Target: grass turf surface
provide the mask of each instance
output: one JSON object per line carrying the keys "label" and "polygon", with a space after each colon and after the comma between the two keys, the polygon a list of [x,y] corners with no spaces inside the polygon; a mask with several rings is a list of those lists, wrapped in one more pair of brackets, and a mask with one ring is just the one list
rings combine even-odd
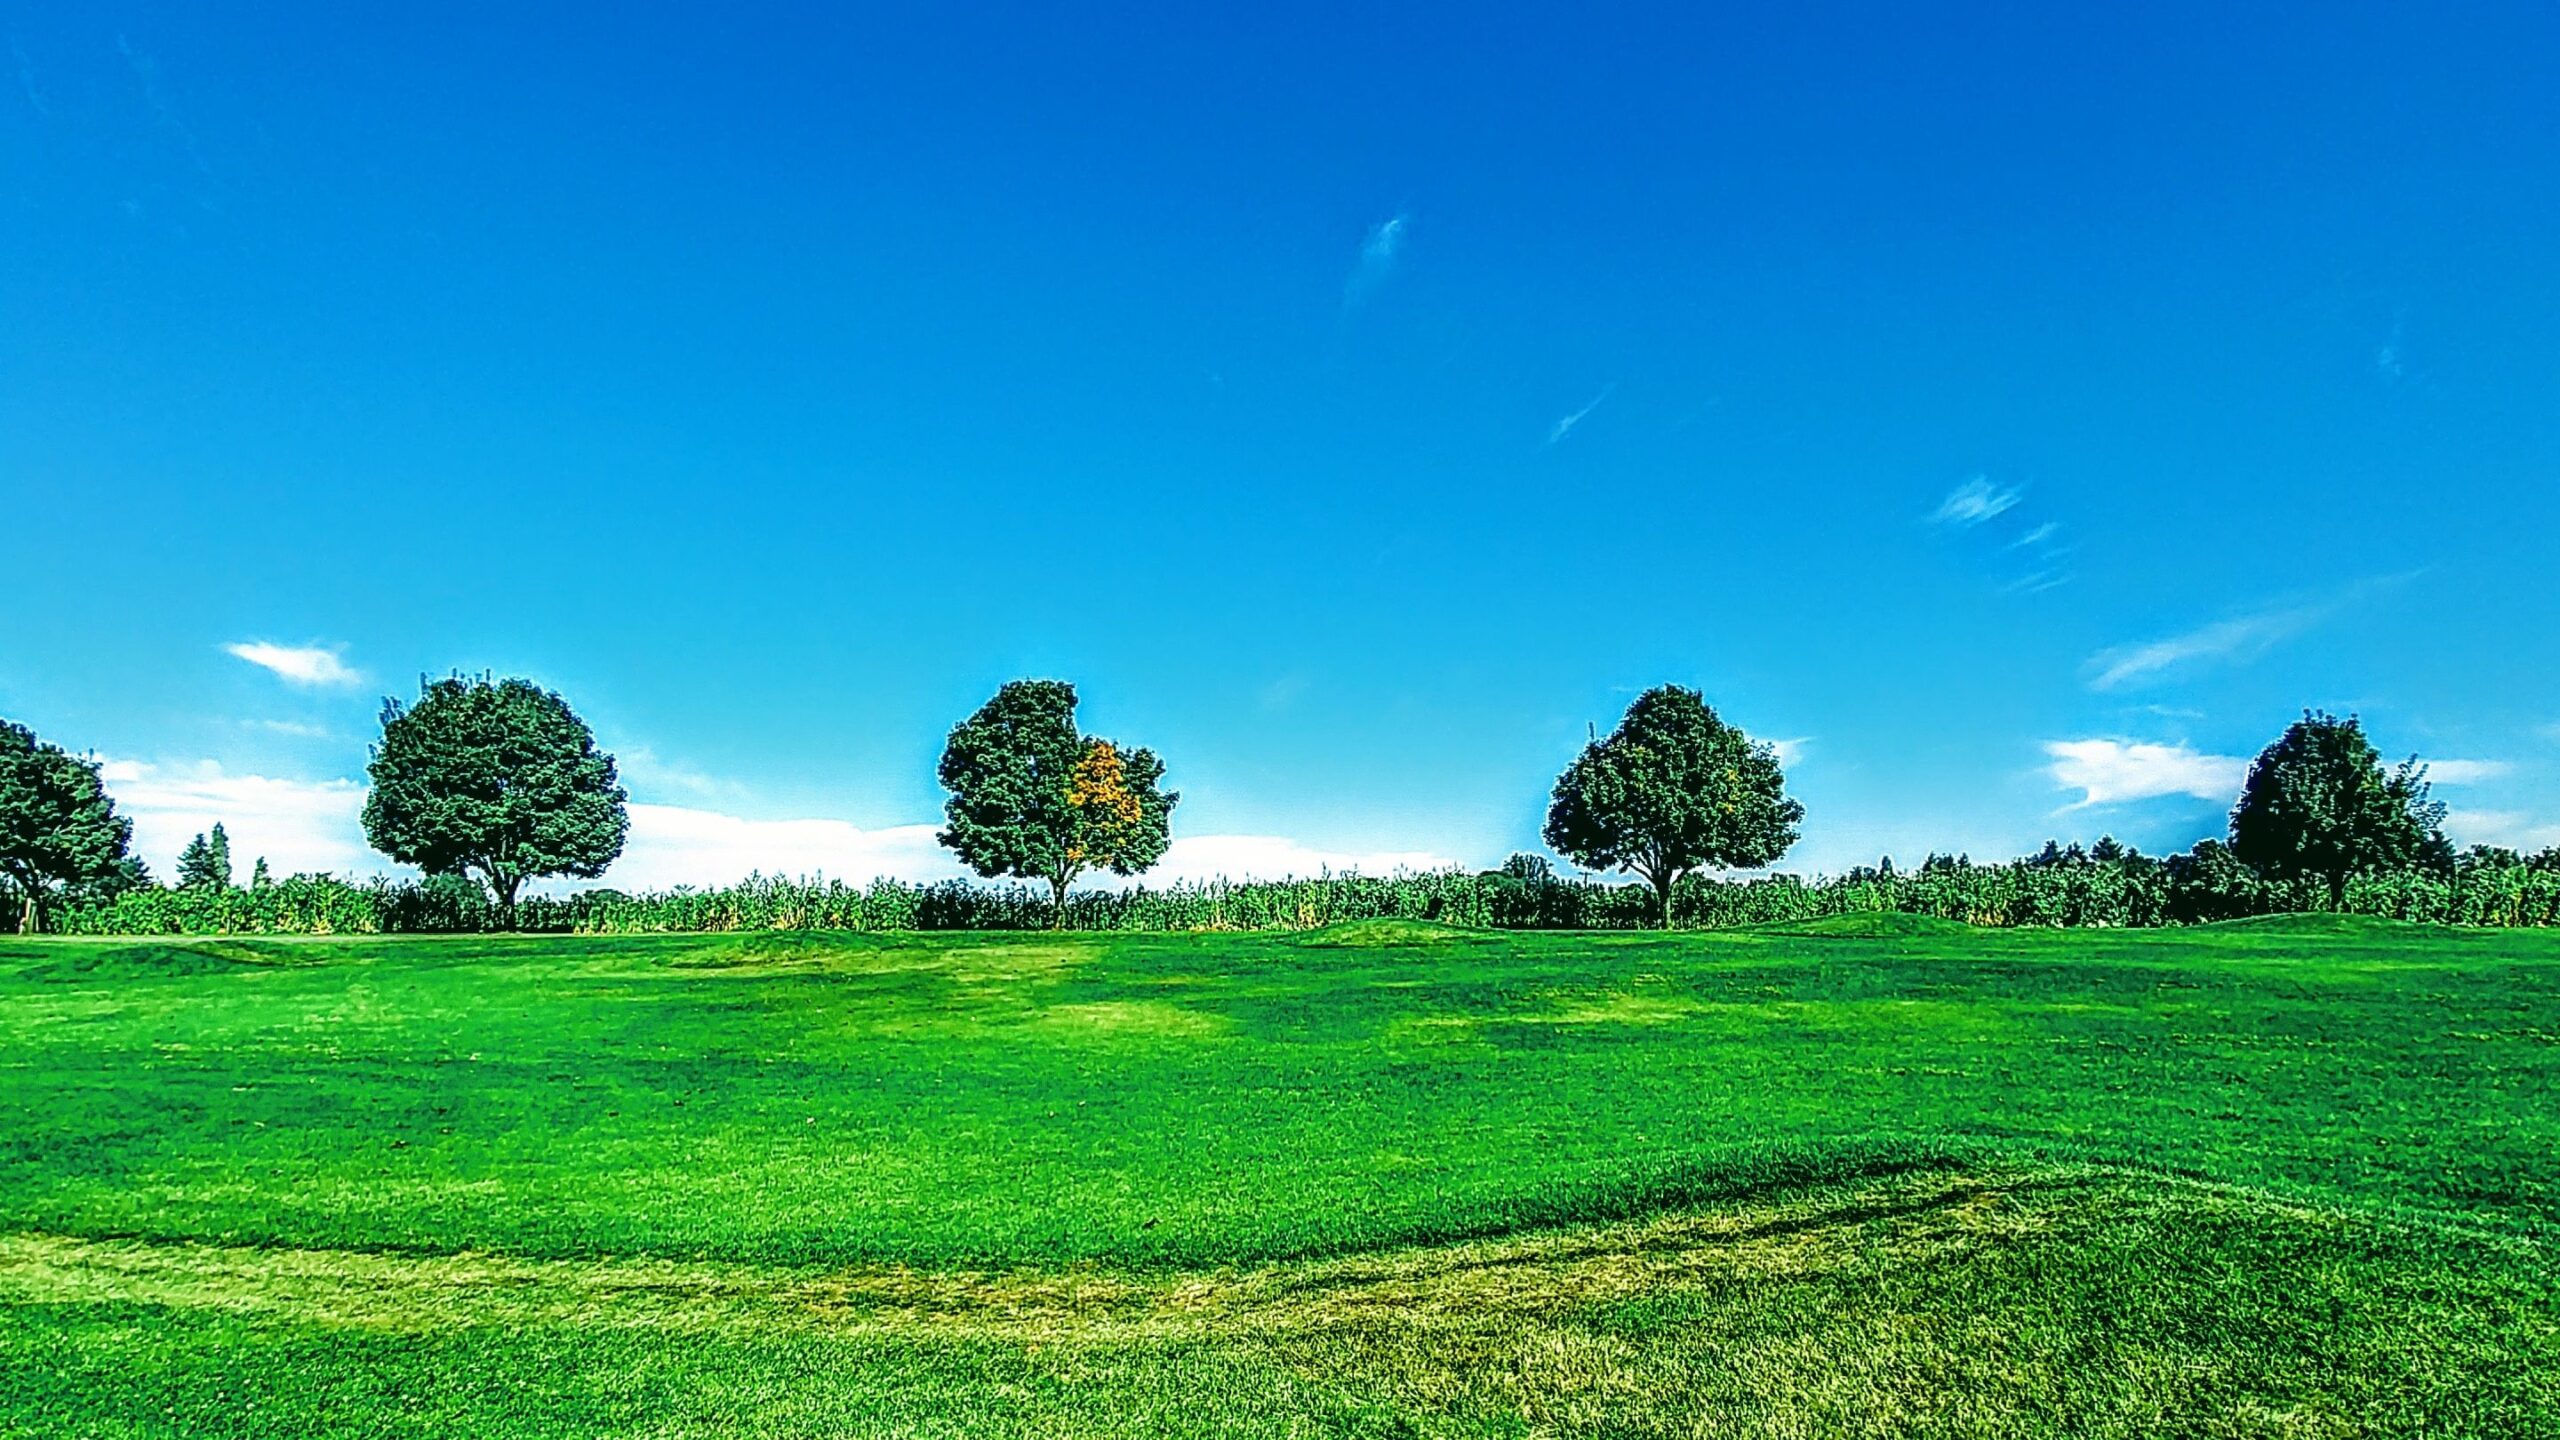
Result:
{"label": "grass turf surface", "polygon": [[2560,1425],[2560,1295],[2549,1253],[2560,1211],[2560,936],[2302,920],[2171,932],[1978,932],[1891,919],[1676,937],[1491,935],[1382,924],[1296,937],[813,936],[0,942],[0,1430],[40,1434],[2397,1434],[2536,1434]]}

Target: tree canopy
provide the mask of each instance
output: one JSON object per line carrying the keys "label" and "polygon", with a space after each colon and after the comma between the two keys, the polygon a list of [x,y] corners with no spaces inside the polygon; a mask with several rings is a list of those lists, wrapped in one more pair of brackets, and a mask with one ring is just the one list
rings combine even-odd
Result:
{"label": "tree canopy", "polygon": [[2333,907],[2342,901],[2349,878],[2361,873],[2404,869],[2449,870],[2453,851],[2439,829],[2445,808],[2432,800],[2423,765],[2411,759],[2387,771],[2357,718],[2308,711],[2254,760],[2230,819],[2230,852],[2238,860],[2271,879],[2314,879],[2327,885]]}
{"label": "tree canopy", "polygon": [[1052,891],[1055,924],[1063,925],[1066,890],[1079,875],[1096,869],[1131,876],[1152,867],[1169,845],[1169,817],[1180,796],[1160,788],[1164,765],[1151,751],[1080,734],[1075,723],[1076,691],[1066,681],[1012,681],[950,734],[937,774],[950,793],[940,841],[980,876],[1046,880]]}
{"label": "tree canopy", "polygon": [[97,765],[40,740],[27,728],[0,719],[0,876],[5,876],[19,901],[18,926],[23,933],[40,929],[48,909],[58,900],[86,895],[106,896],[141,881],[141,865],[128,854],[131,822],[117,813],[101,782]]}
{"label": "tree canopy", "polygon": [[1682,876],[1702,867],[1752,868],[1773,864],[1795,841],[1803,806],[1786,795],[1776,751],[1721,720],[1696,691],[1666,684],[1638,696],[1615,731],[1591,743],[1556,782],[1543,836],[1548,845],[1588,869],[1634,871],[1648,880],[1657,892],[1664,928],[1670,925],[1672,888]]}
{"label": "tree canopy", "polygon": [[387,699],[382,714],[383,731],[368,768],[372,786],[361,815],[369,843],[392,859],[437,874],[477,873],[496,895],[503,923],[511,924],[518,890],[525,880],[554,875],[596,878],[619,856],[629,827],[625,799],[613,758],[597,748],[591,731],[560,696],[528,681],[454,678],[427,683],[414,705]]}

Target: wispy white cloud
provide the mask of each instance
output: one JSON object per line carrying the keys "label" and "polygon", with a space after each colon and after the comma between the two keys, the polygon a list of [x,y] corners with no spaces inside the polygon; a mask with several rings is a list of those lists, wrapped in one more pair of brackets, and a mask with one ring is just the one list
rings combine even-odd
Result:
{"label": "wispy white cloud", "polygon": [[2466,759],[2422,759],[2430,783],[2459,786],[2504,778],[2515,769],[2511,762],[2496,760]]}
{"label": "wispy white cloud", "polygon": [[655,793],[678,792],[700,799],[735,797],[745,793],[745,787],[696,769],[666,760],[649,745],[617,747],[614,751],[619,777],[636,793]]}
{"label": "wispy white cloud", "polygon": [[1551,428],[1546,438],[1546,444],[1553,445],[1561,441],[1578,425],[1605,402],[1615,390],[1615,381],[1605,386],[1587,403],[1580,408],[1558,419]]}
{"label": "wispy white cloud", "polygon": [[2326,596],[2238,614],[2177,635],[2101,651],[2086,662],[2083,669],[2091,689],[2105,690],[2148,679],[2167,671],[2204,663],[2253,660],[2278,644],[2319,625],[2366,598],[2398,587],[2425,573],[2424,568],[2362,580]]}
{"label": "wispy white cloud", "polygon": [[1929,517],[1932,524],[1970,527],[1999,516],[2014,507],[2023,496],[2022,489],[1996,486],[1984,475],[1977,475],[1954,487]]}
{"label": "wispy white cloud", "polygon": [[134,47],[126,36],[118,35],[116,46],[139,83],[144,100],[160,123],[178,140],[199,173],[210,179],[212,172],[195,132],[182,116],[162,85],[158,58]]}
{"label": "wispy white cloud", "polygon": [[2080,798],[2063,808],[2070,810],[2176,795],[2226,802],[2236,799],[2250,764],[2247,758],[2203,753],[2185,744],[2169,745],[2102,738],[2045,742],[2043,749],[2049,761],[2045,771],[2058,786],[2083,792]]}
{"label": "wispy white cloud", "polygon": [[2387,381],[2397,381],[2405,377],[2407,369],[2405,351],[2405,318],[2394,323],[2388,337],[2377,349],[2373,358],[2373,366],[2377,374]]}
{"label": "wispy white cloud", "polygon": [[1813,742],[1812,737],[1795,737],[1774,740],[1769,742],[1781,766],[1790,770],[1806,756]]}
{"label": "wispy white cloud", "polygon": [[352,686],[363,682],[362,672],[347,666],[336,648],[282,646],[264,642],[238,642],[225,645],[222,649],[237,658],[270,671],[290,684],[314,687]]}
{"label": "wispy white cloud", "polygon": [[2060,523],[2048,521],[2037,525],[2010,542],[2008,548],[2019,549],[2043,546],[2057,535],[2061,528]]}
{"label": "wispy white cloud", "polygon": [[41,119],[50,120],[52,111],[38,83],[33,62],[21,44],[13,38],[10,44],[10,49],[20,87],[28,103]]}
{"label": "wispy white cloud", "polygon": [[109,758],[101,763],[102,780],[119,811],[133,820],[134,848],[164,880],[171,874],[177,855],[191,838],[220,821],[229,837],[239,878],[245,881],[254,857],[264,856],[277,876],[323,870],[346,875],[378,872],[388,866],[364,841],[359,817],[365,789],[355,781],[339,779],[311,781],[230,772],[214,761],[170,765]]}
{"label": "wispy white cloud", "polygon": [[1410,218],[1407,213],[1400,212],[1370,228],[1364,239],[1353,269],[1345,285],[1344,302],[1347,308],[1361,303],[1393,274],[1406,241]]}
{"label": "wispy white cloud", "polygon": [[2330,606],[2303,606],[2268,610],[2219,620],[2187,632],[2143,643],[2113,648],[2092,656],[2084,668],[2092,689],[2108,690],[2199,662],[2251,659],[2283,641],[2310,628],[2330,614]]}
{"label": "wispy white cloud", "polygon": [[252,728],[275,734],[302,739],[321,740],[334,738],[334,733],[325,726],[290,720],[267,718],[246,722]]}

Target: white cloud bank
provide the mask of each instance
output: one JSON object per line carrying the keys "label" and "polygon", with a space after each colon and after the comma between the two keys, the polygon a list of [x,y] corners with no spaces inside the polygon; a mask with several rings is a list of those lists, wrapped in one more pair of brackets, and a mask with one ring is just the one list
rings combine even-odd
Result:
{"label": "white cloud bank", "polygon": [[[366,788],[354,779],[309,781],[229,772],[213,761],[170,765],[112,758],[102,763],[102,778],[119,811],[134,821],[134,848],[163,880],[171,877],[179,850],[218,821],[230,836],[238,878],[245,881],[254,858],[263,855],[276,875],[325,871],[352,878],[396,869],[364,840],[360,817]],[[823,875],[860,883],[879,877],[926,883],[969,875],[936,840],[937,823],[866,828],[831,818],[753,819],[703,808],[634,802],[624,852],[600,880],[552,882],[550,889],[600,884],[628,890],[721,886],[758,873],[793,877]],[[1165,884],[1176,880],[1288,878],[1354,872],[1372,876],[1450,868],[1455,859],[1430,850],[1345,850],[1311,846],[1280,835],[1178,835],[1159,865],[1135,882],[1103,874],[1091,882]]]}
{"label": "white cloud bank", "polygon": [[2446,813],[2442,827],[2447,837],[2459,846],[2478,844],[2500,846],[2528,853],[2560,845],[2560,823],[2548,823],[2522,811],[2453,809]]}
{"label": "white cloud bank", "polygon": [[237,642],[222,647],[228,654],[274,673],[289,684],[308,687],[342,687],[360,684],[364,678],[361,672],[346,665],[337,650],[317,647],[290,647],[261,642]]}
{"label": "white cloud bank", "polygon": [[2172,745],[2105,739],[2051,741],[2042,746],[2050,761],[2046,771],[2057,785],[2082,791],[2082,797],[2065,808],[2071,810],[2176,795],[2228,803],[2237,798],[2250,762],[2246,758],[2202,753],[2185,744]]}
{"label": "white cloud bank", "polygon": [[213,761],[171,766],[111,758],[101,763],[101,777],[119,812],[133,820],[133,848],[163,881],[172,877],[177,855],[192,837],[221,822],[230,841],[237,879],[245,882],[256,857],[264,856],[276,876],[323,870],[349,876],[384,869],[384,861],[365,844],[359,820],[365,788],[351,780],[304,781],[230,773]]}

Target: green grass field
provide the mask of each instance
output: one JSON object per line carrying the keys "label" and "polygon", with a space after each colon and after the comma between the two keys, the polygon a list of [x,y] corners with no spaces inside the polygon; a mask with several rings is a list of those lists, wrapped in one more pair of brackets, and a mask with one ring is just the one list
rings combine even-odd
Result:
{"label": "green grass field", "polygon": [[1678,937],[1486,934],[1386,924],[1299,936],[860,936],[0,942],[0,1433],[35,1435],[2498,1435],[2560,1434],[2560,936],[2297,919],[2163,932],[1988,932],[1896,918]]}

